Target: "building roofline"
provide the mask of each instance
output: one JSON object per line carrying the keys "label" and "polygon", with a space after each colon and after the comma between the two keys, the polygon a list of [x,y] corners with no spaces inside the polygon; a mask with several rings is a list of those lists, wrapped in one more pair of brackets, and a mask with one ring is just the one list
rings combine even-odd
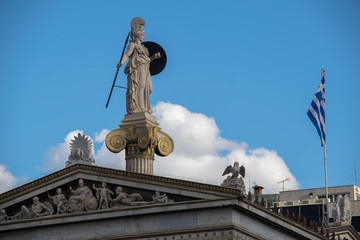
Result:
{"label": "building roofline", "polygon": [[208,184],[195,182],[184,180],[165,177],[129,172],[121,170],[102,167],[82,164],[76,164],[60,170],[10,190],[1,194],[0,195],[0,204],[9,200],[17,197],[30,191],[41,188],[59,180],[63,179],[71,175],[75,174],[79,172],[86,172],[100,174],[105,174],[110,177],[121,178],[136,181],[151,182],[155,184],[161,184],[166,185],[170,187],[178,187],[200,191],[209,192],[216,195],[227,196],[237,196],[241,195],[241,191],[236,189],[228,188],[215,185]]}
{"label": "building roofline", "polygon": [[[282,192],[288,192],[299,191],[310,190],[323,189],[326,187],[320,187],[316,188],[312,188],[300,189],[293,190],[279,191],[279,195]],[[354,187],[358,187],[360,186],[352,185],[343,185],[339,186],[334,186],[328,187],[329,189],[333,188],[342,187],[348,187],[352,186]]]}

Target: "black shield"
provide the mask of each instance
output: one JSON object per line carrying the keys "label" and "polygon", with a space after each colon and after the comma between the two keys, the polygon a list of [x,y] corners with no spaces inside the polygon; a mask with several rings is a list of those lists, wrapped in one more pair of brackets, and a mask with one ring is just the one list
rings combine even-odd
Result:
{"label": "black shield", "polygon": [[163,48],[155,42],[148,41],[141,43],[148,49],[149,53],[149,57],[153,56],[155,53],[160,52],[161,57],[158,59],[153,60],[150,64],[150,73],[151,75],[155,75],[159,73],[165,68],[167,60],[167,57],[165,52]]}

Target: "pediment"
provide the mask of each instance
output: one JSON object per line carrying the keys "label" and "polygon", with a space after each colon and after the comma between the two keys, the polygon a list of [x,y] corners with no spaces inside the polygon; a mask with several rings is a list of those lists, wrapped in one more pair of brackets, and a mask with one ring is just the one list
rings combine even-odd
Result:
{"label": "pediment", "polygon": [[[188,181],[135,173],[89,165],[76,164],[4,193],[0,195],[0,209],[4,209],[0,216],[0,231],[2,225],[17,225],[21,227],[18,223],[40,221],[48,220],[50,225],[61,219],[65,221],[74,221],[78,218],[83,222],[85,214],[87,219],[95,219],[101,215],[103,217],[134,213],[138,210],[143,211],[147,208],[158,211],[167,207],[173,208],[177,206],[233,198],[241,195],[239,190]],[[83,186],[79,182],[83,182]]]}

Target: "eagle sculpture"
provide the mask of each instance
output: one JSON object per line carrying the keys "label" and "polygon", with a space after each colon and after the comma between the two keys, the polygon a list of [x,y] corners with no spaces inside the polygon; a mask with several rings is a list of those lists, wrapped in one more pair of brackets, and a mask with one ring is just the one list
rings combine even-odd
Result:
{"label": "eagle sculpture", "polygon": [[230,165],[227,167],[222,175],[223,176],[227,174],[232,173],[231,179],[232,178],[237,178],[239,175],[240,174],[244,179],[245,175],[245,167],[243,165],[240,167],[239,168],[239,163],[237,162],[235,162],[233,166],[233,167]]}

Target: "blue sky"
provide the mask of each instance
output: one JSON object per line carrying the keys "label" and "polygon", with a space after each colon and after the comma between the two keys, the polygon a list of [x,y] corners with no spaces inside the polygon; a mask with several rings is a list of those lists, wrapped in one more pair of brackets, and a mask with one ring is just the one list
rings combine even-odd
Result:
{"label": "blue sky", "polygon": [[[324,186],[323,150],[315,128],[306,114],[321,79],[321,68],[326,70],[326,119],[328,178],[329,186],[354,184],[354,162],[359,168],[360,102],[360,83],[359,79],[360,57],[360,2],[354,0],[340,1],[136,1],[81,1],[1,0],[0,5],[0,121],[1,143],[0,175],[14,177],[11,187],[15,186],[51,173],[54,169],[44,167],[49,160],[51,149],[57,148],[72,131],[79,130],[94,139],[105,129],[112,130],[117,128],[125,113],[125,90],[115,89],[108,110],[105,106],[131,20],[138,16],[145,20],[145,40],[158,42],[167,52],[167,65],[163,72],[152,78],[154,91],[150,98],[152,107],[159,106],[159,119],[166,110],[175,108],[192,116],[199,114],[216,130],[214,135],[222,144],[227,141],[241,145],[246,143],[245,153],[254,157],[258,149],[264,149],[280,158],[295,178],[292,188],[311,188]],[[228,155],[233,149],[215,147],[215,151],[203,154],[201,162],[215,156],[218,161],[232,162]],[[180,149],[174,159],[191,159],[186,154],[186,141],[174,131],[161,126],[163,130],[172,132],[175,143],[180,142]],[[121,70],[117,80],[118,85],[126,86],[126,77]],[[273,179],[273,190],[282,187],[275,182],[288,178],[286,174]],[[201,139],[187,137],[188,141],[194,146],[203,144]],[[100,139],[94,146],[97,153],[104,145]],[[256,167],[248,163],[247,170],[255,175]],[[257,177],[250,179],[261,185],[263,180]],[[196,159],[192,159],[194,169],[200,166]],[[176,177],[187,177],[180,170]],[[202,164],[201,169],[212,168],[207,164]],[[274,176],[274,171],[260,173]],[[168,109],[156,104],[167,103]],[[169,128],[175,125],[162,123]],[[67,159],[61,154],[64,164]]]}

